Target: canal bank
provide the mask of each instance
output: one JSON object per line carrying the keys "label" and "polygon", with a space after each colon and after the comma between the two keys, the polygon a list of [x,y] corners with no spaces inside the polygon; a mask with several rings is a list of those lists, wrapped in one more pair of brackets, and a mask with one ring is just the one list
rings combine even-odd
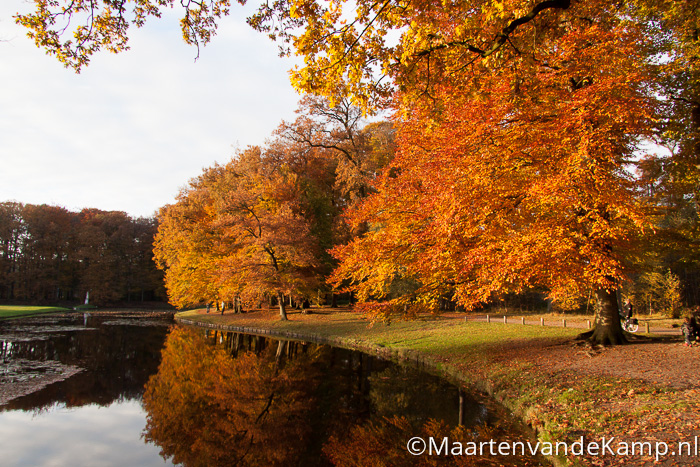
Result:
{"label": "canal bank", "polygon": [[667,465],[700,465],[695,441],[700,433],[700,411],[698,387],[698,348],[686,348],[676,340],[652,341],[641,340],[632,345],[594,351],[574,342],[576,329],[530,326],[510,326],[497,323],[466,322],[462,319],[443,317],[426,317],[416,320],[371,325],[359,315],[343,309],[322,309],[312,314],[291,313],[287,322],[279,321],[275,312],[266,310],[237,315],[206,314],[202,309],[181,313],[175,317],[179,322],[230,331],[264,334],[278,337],[319,342],[358,350],[396,360],[411,361],[430,368],[437,373],[489,394],[537,431],[543,449],[552,446],[550,459],[560,465],[651,465],[658,461]]}

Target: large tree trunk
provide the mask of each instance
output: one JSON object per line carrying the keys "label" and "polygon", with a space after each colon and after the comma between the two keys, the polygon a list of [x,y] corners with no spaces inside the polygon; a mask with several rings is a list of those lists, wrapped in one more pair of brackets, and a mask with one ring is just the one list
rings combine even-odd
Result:
{"label": "large tree trunk", "polygon": [[593,344],[604,345],[616,345],[623,344],[627,342],[622,329],[618,306],[615,291],[609,291],[601,288],[595,291],[596,308],[595,323],[595,327],[588,340]]}
{"label": "large tree trunk", "polygon": [[282,292],[278,290],[278,301],[280,313],[280,319],[284,321],[285,320],[287,320],[286,310],[285,309],[284,296]]}

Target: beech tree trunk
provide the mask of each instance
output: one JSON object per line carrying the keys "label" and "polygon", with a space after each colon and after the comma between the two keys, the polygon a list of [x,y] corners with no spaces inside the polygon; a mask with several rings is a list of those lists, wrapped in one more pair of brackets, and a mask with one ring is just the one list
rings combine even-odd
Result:
{"label": "beech tree trunk", "polygon": [[627,342],[622,329],[617,300],[615,291],[609,291],[601,288],[595,291],[596,312],[595,319],[595,326],[589,340],[592,344],[605,345],[619,345]]}
{"label": "beech tree trunk", "polygon": [[285,320],[287,320],[286,310],[285,309],[284,296],[282,292],[278,290],[278,299],[280,314],[280,319],[284,321]]}

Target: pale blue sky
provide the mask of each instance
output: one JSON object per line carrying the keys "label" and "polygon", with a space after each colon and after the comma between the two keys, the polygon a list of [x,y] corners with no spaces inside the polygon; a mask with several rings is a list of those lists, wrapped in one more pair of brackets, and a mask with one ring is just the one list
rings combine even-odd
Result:
{"label": "pale blue sky", "polygon": [[91,207],[107,210],[121,210],[136,216],[152,215],[161,205],[172,202],[179,188],[216,161],[227,162],[237,147],[263,143],[283,119],[293,119],[299,97],[289,83],[287,71],[293,66],[291,60],[278,58],[277,46],[264,35],[253,31],[245,22],[246,10],[236,4],[211,44],[201,50],[199,61],[193,62],[197,51],[181,42],[177,9],[160,19],[153,19],[142,29],[131,28],[131,50],[118,55],[101,52],[78,76],[35,47],[11,16],[19,11],[26,12],[32,6],[20,0],[1,0],[0,9],[0,201],[14,200],[26,203],[59,205],[74,210]]}

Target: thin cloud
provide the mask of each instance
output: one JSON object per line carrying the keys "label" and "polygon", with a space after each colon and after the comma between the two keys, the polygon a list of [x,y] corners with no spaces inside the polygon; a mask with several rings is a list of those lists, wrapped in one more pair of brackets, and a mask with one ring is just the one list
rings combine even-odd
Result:
{"label": "thin cloud", "polygon": [[58,204],[71,209],[86,207],[122,210],[134,215],[150,215],[162,205],[171,202],[181,186],[216,161],[224,162],[232,156],[232,145],[262,144],[282,119],[292,118],[298,97],[289,84],[287,71],[293,62],[278,58],[276,45],[244,24],[246,10],[234,11],[234,17],[223,20],[221,31],[211,44],[201,50],[199,61],[194,62],[196,50],[182,43],[175,12],[170,12],[140,29],[131,28],[131,51],[116,55],[105,53],[95,57],[79,76],[40,51],[9,18],[18,11],[26,11],[27,5],[20,0],[9,0],[0,5],[0,38],[10,39],[0,43],[0,105],[3,109],[0,119],[0,201],[12,199],[28,203]]}

